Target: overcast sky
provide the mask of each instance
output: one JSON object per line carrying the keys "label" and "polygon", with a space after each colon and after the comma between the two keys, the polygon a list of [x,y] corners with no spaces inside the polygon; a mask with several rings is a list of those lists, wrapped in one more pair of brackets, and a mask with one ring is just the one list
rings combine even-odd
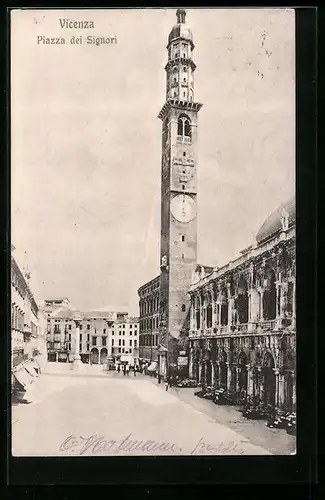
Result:
{"label": "overcast sky", "polygon": [[[17,11],[12,14],[12,239],[17,259],[22,265],[27,261],[32,277],[31,285],[38,301],[46,297],[67,296],[76,307],[84,310],[104,307],[108,304],[127,307],[131,314],[138,314],[137,287],[158,275],[160,244],[160,191],[161,123],[157,115],[165,100],[165,70],[168,34],[176,21],[175,9],[157,10]],[[295,163],[294,12],[290,10],[188,9],[186,20],[194,35],[195,87],[195,100],[204,104],[199,114],[198,175],[198,261],[206,265],[222,265],[253,241],[257,231],[270,212],[294,193]],[[117,45],[70,45],[69,40],[72,35],[117,37]],[[67,30],[60,27],[59,18],[94,21],[95,28],[88,30]],[[66,45],[37,45],[37,36],[66,38]]]}

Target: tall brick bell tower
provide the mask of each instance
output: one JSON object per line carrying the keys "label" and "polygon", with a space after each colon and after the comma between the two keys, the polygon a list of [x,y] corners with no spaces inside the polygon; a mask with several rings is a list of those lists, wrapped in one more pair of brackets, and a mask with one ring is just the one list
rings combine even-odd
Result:
{"label": "tall brick bell tower", "polygon": [[161,374],[169,374],[176,368],[178,352],[178,339],[185,330],[188,320],[190,305],[188,292],[197,261],[197,127],[198,113],[202,105],[194,101],[194,75],[196,66],[192,58],[194,47],[192,32],[185,23],[186,12],[182,9],[177,9],[177,23],[172,29],[169,35],[167,48],[168,52],[168,61],[165,67],[166,73],[166,101],[158,116],[162,121],[161,203],[160,306],[160,327],[159,370]]}

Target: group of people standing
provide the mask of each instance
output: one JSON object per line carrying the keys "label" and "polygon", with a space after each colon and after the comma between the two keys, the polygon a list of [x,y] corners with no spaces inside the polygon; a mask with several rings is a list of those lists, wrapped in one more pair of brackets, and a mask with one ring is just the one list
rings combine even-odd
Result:
{"label": "group of people standing", "polygon": [[[129,376],[131,370],[135,377],[138,371],[142,373],[142,374],[146,374],[147,370],[147,365],[144,364],[140,367],[135,364],[131,365],[128,363],[121,363],[117,362],[115,365],[115,369],[118,374],[122,372],[124,376]],[[170,376],[164,376],[158,372],[156,375],[158,384],[164,383],[166,391],[174,385],[176,385],[175,382],[174,377]]]}
{"label": "group of people standing", "polygon": [[123,372],[124,377],[125,376],[129,376],[131,370],[132,370],[135,377],[138,370],[138,369],[136,365],[131,366],[127,363],[122,363],[124,364],[118,363],[116,363],[115,368],[115,369],[118,373]]}
{"label": "group of people standing", "polygon": [[157,375],[157,380],[158,384],[161,384],[162,380],[164,381],[165,389],[166,391],[174,385],[174,378],[171,376],[162,376],[159,372]]}

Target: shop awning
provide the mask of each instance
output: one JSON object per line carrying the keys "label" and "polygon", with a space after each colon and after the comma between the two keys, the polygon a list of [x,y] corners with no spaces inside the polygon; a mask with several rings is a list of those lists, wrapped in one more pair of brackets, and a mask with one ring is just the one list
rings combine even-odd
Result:
{"label": "shop awning", "polygon": [[35,371],[38,376],[40,368],[40,367],[38,363],[37,364],[36,360],[32,360],[30,364]]}
{"label": "shop awning", "polygon": [[29,362],[24,365],[25,370],[34,378],[38,375],[37,374],[32,362]]}
{"label": "shop awning", "polygon": [[17,380],[24,388],[30,385],[33,380],[34,377],[30,375],[28,371],[24,368],[21,369],[14,372],[14,375]]}
{"label": "shop awning", "polygon": [[153,362],[149,365],[148,370],[149,371],[156,371],[158,367],[158,363],[157,362]]}

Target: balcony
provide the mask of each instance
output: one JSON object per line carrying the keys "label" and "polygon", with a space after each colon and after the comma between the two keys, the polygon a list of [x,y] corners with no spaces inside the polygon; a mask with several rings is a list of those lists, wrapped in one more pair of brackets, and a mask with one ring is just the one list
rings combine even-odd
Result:
{"label": "balcony", "polygon": [[240,333],[247,333],[248,329],[248,323],[244,323],[246,324],[237,324],[236,327],[236,331]]}
{"label": "balcony", "polygon": [[190,144],[191,142],[191,137],[185,136],[179,136],[178,134],[177,138],[177,142],[180,143],[186,143]]}
{"label": "balcony", "polygon": [[261,321],[259,324],[260,329],[263,331],[270,331],[275,330],[276,324],[276,320],[269,320],[267,321]]}
{"label": "balcony", "polygon": [[24,327],[24,335],[30,335],[32,334],[32,330],[30,325],[25,324]]}

